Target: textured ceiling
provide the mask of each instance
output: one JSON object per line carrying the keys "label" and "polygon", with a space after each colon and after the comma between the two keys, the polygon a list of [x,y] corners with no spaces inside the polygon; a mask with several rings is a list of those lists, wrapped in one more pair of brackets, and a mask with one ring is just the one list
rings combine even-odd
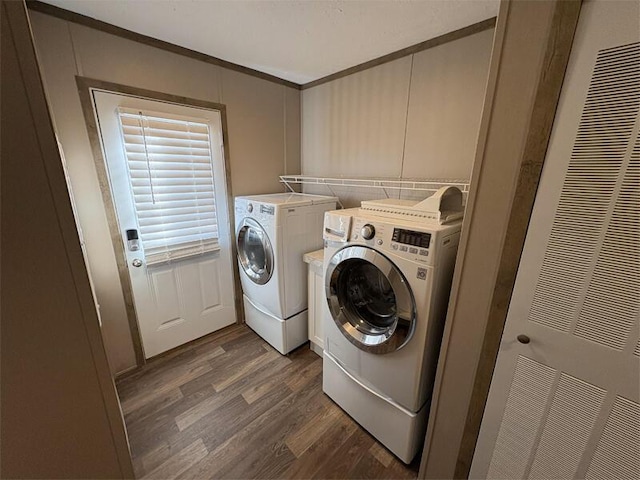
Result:
{"label": "textured ceiling", "polygon": [[49,3],[117,26],[299,83],[306,83],[392,52],[461,28],[497,15],[499,0],[212,0],[44,0]]}

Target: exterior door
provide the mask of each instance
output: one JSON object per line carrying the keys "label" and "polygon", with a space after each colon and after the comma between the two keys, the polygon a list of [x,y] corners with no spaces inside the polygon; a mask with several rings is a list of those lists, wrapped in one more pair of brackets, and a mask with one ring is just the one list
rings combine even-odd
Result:
{"label": "exterior door", "polygon": [[508,314],[471,471],[471,478],[640,478],[640,346],[639,337],[640,296],[640,58],[639,3],[596,1],[583,4],[575,40]]}
{"label": "exterior door", "polygon": [[239,261],[242,269],[250,280],[259,285],[264,285],[270,280],[273,273],[273,251],[271,243],[266,232],[258,222],[250,218],[245,218],[241,224],[237,234],[237,249]]}
{"label": "exterior door", "polygon": [[364,351],[380,354],[396,351],[407,343],[411,337],[415,328],[416,311],[414,298],[406,280],[398,268],[388,259],[371,248],[359,246],[350,246],[336,252],[329,262],[325,278],[327,299],[332,318],[344,336],[354,345]]}
{"label": "exterior door", "polygon": [[220,112],[179,105],[124,95],[91,90],[109,176],[109,182],[126,259],[139,327],[146,359],[236,322],[227,192]]}

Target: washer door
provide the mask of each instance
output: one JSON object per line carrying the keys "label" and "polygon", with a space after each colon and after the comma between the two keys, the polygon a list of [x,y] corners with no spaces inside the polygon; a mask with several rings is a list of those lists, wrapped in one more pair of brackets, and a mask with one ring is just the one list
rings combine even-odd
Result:
{"label": "washer door", "polygon": [[406,279],[393,262],[383,255],[371,248],[360,246],[348,246],[336,252],[328,264],[325,280],[325,287],[328,304],[334,321],[345,337],[353,344],[362,350],[378,354],[388,353],[402,348],[410,339],[415,329],[416,310],[414,297]]}
{"label": "washer door", "polygon": [[273,273],[273,250],[268,235],[259,223],[250,218],[245,218],[237,234],[237,246],[239,263],[246,274],[253,282],[259,285],[267,284]]}

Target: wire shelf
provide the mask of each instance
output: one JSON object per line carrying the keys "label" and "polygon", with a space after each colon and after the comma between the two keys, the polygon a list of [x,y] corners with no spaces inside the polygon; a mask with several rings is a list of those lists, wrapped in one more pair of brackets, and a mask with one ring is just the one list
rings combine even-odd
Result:
{"label": "wire shelf", "polygon": [[453,186],[457,187],[464,193],[468,193],[469,188],[469,184],[468,180],[450,179],[400,179],[390,178],[322,177],[302,175],[286,175],[280,177],[280,182],[284,184],[290,191],[294,191],[291,185],[321,185],[329,187],[368,188],[376,188],[384,190],[388,198],[387,190],[397,190],[430,192],[432,193],[444,186]]}

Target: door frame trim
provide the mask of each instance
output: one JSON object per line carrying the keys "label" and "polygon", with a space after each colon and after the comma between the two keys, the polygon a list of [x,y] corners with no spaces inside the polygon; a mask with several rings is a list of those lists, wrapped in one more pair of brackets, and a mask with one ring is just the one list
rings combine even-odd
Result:
{"label": "door frame trim", "polygon": [[[237,255],[235,243],[235,225],[232,188],[228,130],[226,106],[222,104],[119,84],[76,75],[76,82],[102,197],[117,265],[136,361],[136,368],[143,366],[146,362],[138,320],[134,305],[132,287],[128,272],[124,249],[116,214],[115,206],[110,187],[106,163],[104,156],[91,93],[94,90],[101,90],[109,93],[139,97],[143,99],[163,102],[190,107],[203,108],[220,112],[221,118],[226,191],[229,223],[228,227],[231,249],[234,286],[234,300],[237,324],[242,323],[242,298],[238,295],[241,291],[238,266],[234,260]],[[121,373],[128,373],[131,369]]]}

